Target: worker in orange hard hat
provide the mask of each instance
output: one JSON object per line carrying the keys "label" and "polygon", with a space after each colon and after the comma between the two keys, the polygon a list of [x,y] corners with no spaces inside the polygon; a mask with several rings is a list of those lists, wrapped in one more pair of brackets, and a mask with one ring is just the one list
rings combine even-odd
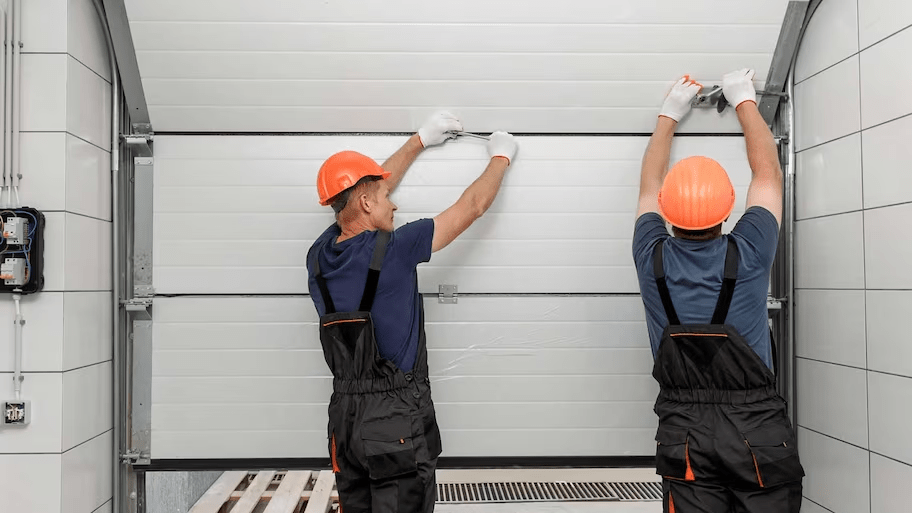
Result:
{"label": "worker in orange hard hat", "polygon": [[[736,110],[745,138],[752,179],[747,195],[746,210],[728,235],[721,229],[736,205],[735,190],[725,170],[716,160],[703,156],[686,157],[668,169],[673,134],[702,86],[687,77],[680,79],[667,95],[643,160],[633,249],[654,360],[653,375],[661,388],[654,408],[659,418],[656,455],[657,473],[663,476],[664,512],[775,513],[800,511],[803,471],[784,401],[777,392],[766,300],[771,268],[776,253],[783,198],[782,177],[776,144],[757,107],[752,70],[743,69],[723,76],[723,94]],[[673,236],[665,228],[670,223]]]}
{"label": "worker in orange hard hat", "polygon": [[436,114],[381,166],[367,156],[348,150],[329,157],[319,170],[317,182],[320,204],[333,206],[337,220],[319,236],[307,254],[310,293],[320,317],[320,337],[325,358],[334,378],[329,410],[329,447],[342,510],[346,513],[432,512],[435,504],[435,470],[442,443],[430,391],[422,299],[418,291],[416,267],[454,240],[488,209],[497,194],[506,171],[518,148],[513,136],[502,131],[492,134],[486,148],[490,156],[483,174],[468,187],[457,202],[437,216],[394,227],[394,213],[397,208],[389,196],[424,147],[443,143],[463,128],[459,119],[446,112]]}

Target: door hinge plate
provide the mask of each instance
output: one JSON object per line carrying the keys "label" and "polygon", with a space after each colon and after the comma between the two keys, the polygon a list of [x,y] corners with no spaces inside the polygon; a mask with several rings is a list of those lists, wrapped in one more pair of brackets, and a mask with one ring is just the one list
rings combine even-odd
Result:
{"label": "door hinge plate", "polygon": [[448,284],[444,285],[442,283],[439,287],[438,303],[443,304],[454,304],[458,303],[458,289],[457,285],[452,285]]}

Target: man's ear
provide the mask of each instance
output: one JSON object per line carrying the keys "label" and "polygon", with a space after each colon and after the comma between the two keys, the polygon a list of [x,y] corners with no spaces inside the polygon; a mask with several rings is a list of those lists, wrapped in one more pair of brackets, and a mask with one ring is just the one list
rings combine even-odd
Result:
{"label": "man's ear", "polygon": [[359,201],[359,205],[364,212],[370,213],[372,209],[372,202],[370,198],[368,193],[365,192],[359,195],[358,199]]}

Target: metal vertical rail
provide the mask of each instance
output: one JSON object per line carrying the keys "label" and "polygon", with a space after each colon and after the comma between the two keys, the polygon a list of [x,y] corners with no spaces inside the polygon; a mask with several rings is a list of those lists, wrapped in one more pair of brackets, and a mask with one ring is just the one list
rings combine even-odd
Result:
{"label": "metal vertical rail", "polygon": [[[786,184],[786,214],[788,218],[787,229],[786,259],[787,267],[786,287],[788,298],[786,305],[786,328],[789,352],[788,357],[790,368],[789,394],[785,397],[788,402],[788,413],[793,426],[797,426],[797,379],[794,371],[797,367],[795,335],[795,293],[794,276],[795,268],[794,239],[796,216],[795,204],[796,162],[796,154],[794,141],[795,119],[794,92],[794,72],[789,74],[787,85],[789,97],[787,113],[787,121],[790,137],[788,151],[787,174],[785,178]],[[794,71],[794,62],[792,67]]]}

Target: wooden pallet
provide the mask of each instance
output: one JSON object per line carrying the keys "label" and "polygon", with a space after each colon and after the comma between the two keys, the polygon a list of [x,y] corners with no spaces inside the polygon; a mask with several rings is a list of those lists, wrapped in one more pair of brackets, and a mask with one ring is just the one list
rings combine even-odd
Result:
{"label": "wooden pallet", "polygon": [[326,513],[337,508],[338,494],[335,488],[334,474],[330,471],[289,471],[285,472],[269,471],[261,471],[254,473],[246,471],[230,471],[222,474],[219,478],[193,506],[189,513]]}

